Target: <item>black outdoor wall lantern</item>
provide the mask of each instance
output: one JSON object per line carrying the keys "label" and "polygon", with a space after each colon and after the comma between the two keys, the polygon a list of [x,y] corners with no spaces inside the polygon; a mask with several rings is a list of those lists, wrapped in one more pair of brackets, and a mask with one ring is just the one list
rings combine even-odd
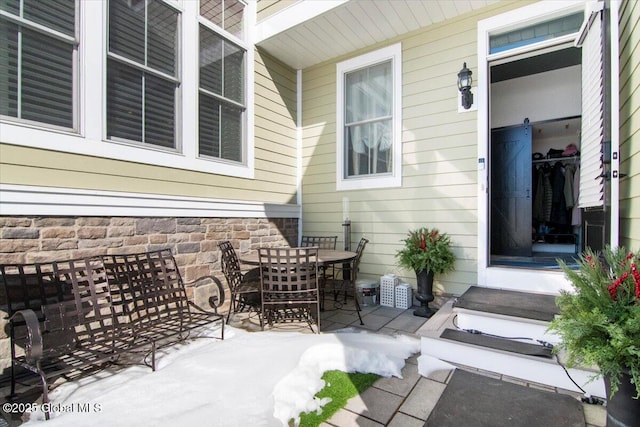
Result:
{"label": "black outdoor wall lantern", "polygon": [[473,102],[473,95],[471,91],[472,79],[472,71],[468,69],[465,61],[463,67],[458,74],[458,88],[461,93],[462,105],[464,109],[468,109],[472,106]]}

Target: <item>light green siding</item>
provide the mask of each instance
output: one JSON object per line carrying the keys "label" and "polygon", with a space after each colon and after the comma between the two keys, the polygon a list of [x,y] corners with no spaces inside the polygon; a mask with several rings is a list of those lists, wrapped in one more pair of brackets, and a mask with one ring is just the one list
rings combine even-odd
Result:
{"label": "light green siding", "polygon": [[[477,21],[522,5],[511,2],[506,2],[441,23],[336,60],[303,71],[303,229],[306,234],[338,234],[342,240],[343,198],[348,199],[353,245],[363,236],[370,240],[360,268],[361,276],[376,280],[385,273],[396,273],[415,286],[415,273],[396,268],[394,256],[409,229],[422,226],[435,227],[451,235],[457,260],[454,272],[436,279],[439,290],[457,295],[476,282],[477,270],[477,112],[458,114],[456,77],[464,61],[476,73],[477,41]],[[336,192],[336,62],[398,42],[402,43],[402,116],[403,183],[401,188]]]}
{"label": "light green siding", "polygon": [[0,183],[37,186],[114,191],[241,200],[275,203],[296,203],[296,93],[296,76],[295,71],[256,51],[255,61],[255,179],[236,178],[216,174],[217,162],[211,162],[211,173],[197,172],[87,156],[3,144],[0,135]]}
{"label": "light green siding", "polygon": [[635,250],[640,248],[640,4],[633,0],[622,1],[620,13],[620,129],[621,161],[620,170],[629,176],[620,180],[620,209],[621,213],[620,224],[621,243],[626,246]]}

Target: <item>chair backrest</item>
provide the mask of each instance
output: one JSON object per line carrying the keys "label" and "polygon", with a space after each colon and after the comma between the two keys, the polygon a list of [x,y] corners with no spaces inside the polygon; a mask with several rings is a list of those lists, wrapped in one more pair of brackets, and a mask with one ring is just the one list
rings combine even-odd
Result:
{"label": "chair backrest", "polygon": [[318,285],[318,262],[317,257],[318,247],[301,248],[259,248],[259,255],[263,303],[275,302],[286,303],[317,302],[319,298]]}
{"label": "chair backrest", "polygon": [[356,256],[352,262],[351,271],[351,279],[354,284],[356,280],[362,255],[366,245],[370,241],[365,238],[361,238],[361,239],[356,250]]}
{"label": "chair backrest", "polygon": [[302,236],[301,241],[301,247],[317,247],[320,249],[326,249],[335,250],[337,242],[337,236]]}
{"label": "chair backrest", "polygon": [[242,283],[242,274],[239,259],[230,241],[224,241],[218,244],[221,251],[221,268],[224,275],[231,290],[235,289]]}

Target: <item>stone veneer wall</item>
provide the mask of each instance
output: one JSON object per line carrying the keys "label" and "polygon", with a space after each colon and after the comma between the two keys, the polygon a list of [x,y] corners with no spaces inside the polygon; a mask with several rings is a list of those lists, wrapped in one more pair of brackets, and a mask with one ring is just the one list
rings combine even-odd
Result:
{"label": "stone veneer wall", "polygon": [[[178,218],[124,217],[0,217],[0,264],[45,262],[66,259],[71,259],[110,253],[132,253],[167,248],[172,248],[185,283],[206,275],[216,275],[226,284],[220,270],[219,242],[230,239],[236,249],[242,252],[262,246],[296,246],[299,220],[288,218]],[[10,365],[9,341],[7,337],[6,312],[4,289],[0,284],[0,369]],[[186,289],[189,297],[202,307],[208,308],[208,297],[211,284]]]}

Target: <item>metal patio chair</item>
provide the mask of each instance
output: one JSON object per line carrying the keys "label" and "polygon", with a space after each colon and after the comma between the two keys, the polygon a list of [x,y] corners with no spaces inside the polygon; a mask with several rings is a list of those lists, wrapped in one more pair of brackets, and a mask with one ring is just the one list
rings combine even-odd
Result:
{"label": "metal patio chair", "polygon": [[262,327],[260,284],[260,272],[258,267],[245,271],[241,271],[239,259],[230,241],[224,241],[218,245],[221,251],[221,267],[227,281],[231,294],[229,311],[227,315],[227,324],[229,321],[232,313],[247,312],[255,312],[259,317]]}
{"label": "metal patio chair", "polygon": [[[328,282],[333,289],[334,296],[334,300],[337,301],[338,294],[342,291],[344,294],[344,301],[347,302],[347,295],[349,291],[353,291],[354,300],[359,320],[361,325],[364,325],[360,314],[361,308],[357,296],[356,284],[360,261],[365,248],[369,240],[362,237],[356,250],[356,257],[348,263],[342,264],[342,267],[335,266],[336,273],[336,278]],[[337,278],[339,275],[342,278]]]}
{"label": "metal patio chair", "polygon": [[317,247],[320,249],[326,249],[335,250],[337,242],[337,236],[305,236],[303,235],[301,239],[301,247]]}
{"label": "metal patio chair", "polygon": [[[337,243],[337,236],[307,236],[303,235],[301,238],[301,247],[317,247],[322,250],[322,249],[335,250]],[[324,301],[324,290],[326,281],[332,279],[334,275],[334,269],[333,265],[319,265],[319,269],[321,274],[320,277],[321,301]]]}
{"label": "metal patio chair", "polygon": [[[259,248],[261,283],[263,321],[270,324],[300,321],[306,321],[313,332],[320,333],[320,297],[317,253],[318,255],[318,248]],[[314,332],[313,323],[318,326]]]}

